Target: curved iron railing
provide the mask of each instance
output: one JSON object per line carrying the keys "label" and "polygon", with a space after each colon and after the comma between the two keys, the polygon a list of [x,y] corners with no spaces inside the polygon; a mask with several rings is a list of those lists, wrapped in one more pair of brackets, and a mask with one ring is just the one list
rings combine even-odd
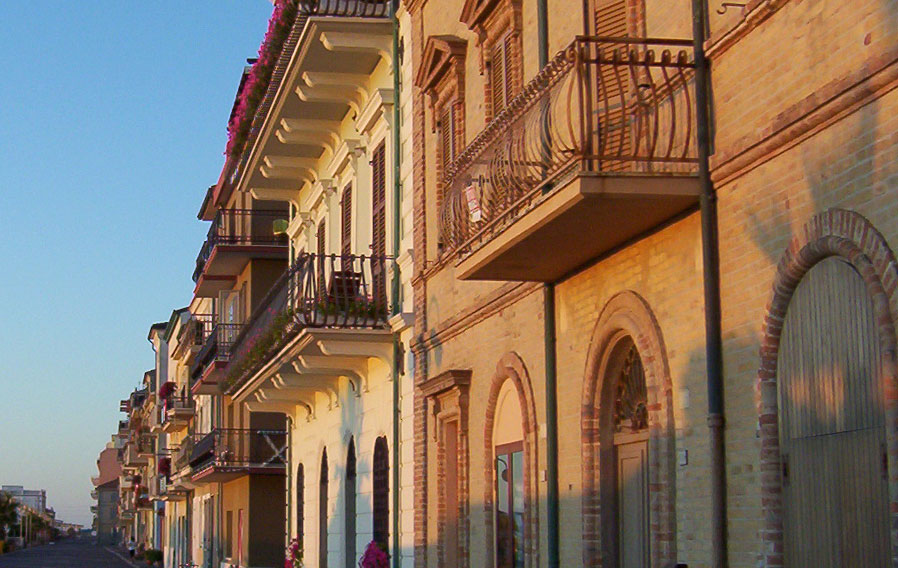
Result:
{"label": "curved iron railing", "polygon": [[445,194],[440,211],[442,245],[448,250],[472,251],[529,208],[559,182],[576,172],[659,174],[686,174],[696,172],[694,89],[691,41],[593,37],[580,37],[556,56],[486,127],[447,169],[444,181]]}
{"label": "curved iron railing", "polygon": [[299,0],[299,14],[310,16],[368,17],[385,17],[389,15],[390,2],[386,0]]}
{"label": "curved iron railing", "polygon": [[387,290],[387,271],[393,259],[387,257],[356,255],[322,255],[305,253],[299,256],[272,288],[235,339],[227,369],[227,388],[239,384],[253,372],[284,342],[306,328],[378,329],[390,327],[387,322],[390,312]]}

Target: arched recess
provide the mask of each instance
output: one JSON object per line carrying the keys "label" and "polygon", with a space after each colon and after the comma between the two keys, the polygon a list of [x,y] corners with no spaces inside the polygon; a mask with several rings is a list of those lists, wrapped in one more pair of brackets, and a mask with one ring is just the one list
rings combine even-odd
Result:
{"label": "arched recess", "polygon": [[327,452],[325,447],[322,452],[319,483],[318,510],[318,560],[319,568],[327,568],[328,564],[328,503],[329,481],[329,472]]}
{"label": "arched recess", "polygon": [[385,436],[380,436],[375,441],[372,478],[373,486],[373,540],[379,544],[383,550],[389,550],[389,462],[388,443]]}
{"label": "arched recess", "polygon": [[675,431],[672,402],[672,388],[665,347],[660,328],[646,301],[635,292],[625,291],[611,298],[602,310],[595,326],[588,353],[581,414],[583,498],[583,562],[585,566],[616,567],[618,530],[616,514],[616,467],[614,451],[614,422],[620,366],[626,342],[631,341],[641,362],[644,375],[648,437],[647,444],[649,531],[649,564],[653,567],[672,565],[676,562],[675,465]]}
{"label": "arched recess", "polygon": [[506,381],[510,381],[520,407],[523,456],[523,505],[524,565],[529,568],[539,566],[538,460],[537,429],[537,416],[531,380],[522,359],[515,352],[509,352],[499,360],[492,381],[487,406],[484,430],[485,450],[485,482],[484,504],[487,565],[492,565],[496,554],[495,546],[496,532],[495,521],[496,461],[494,437],[496,422],[496,413],[500,399]]}
{"label": "arched recess", "polygon": [[761,534],[761,565],[768,568],[780,568],[786,565],[784,525],[784,464],[781,445],[778,368],[787,312],[800,283],[819,263],[836,256],[851,265],[865,286],[869,298],[879,357],[879,380],[881,385],[885,418],[886,462],[889,487],[891,559],[893,564],[898,563],[898,493],[894,483],[898,461],[898,391],[896,367],[896,340],[895,336],[896,292],[898,285],[898,264],[887,242],[865,217],[855,212],[832,208],[813,217],[793,238],[778,265],[765,319],[758,375],[758,408],[761,450],[760,460],[762,509],[765,521]]}
{"label": "arched recess", "polygon": [[356,551],[356,499],[357,495],[356,456],[354,437],[351,437],[348,446],[345,476],[344,497],[344,532],[343,537],[345,545],[345,567],[350,568],[357,566]]}

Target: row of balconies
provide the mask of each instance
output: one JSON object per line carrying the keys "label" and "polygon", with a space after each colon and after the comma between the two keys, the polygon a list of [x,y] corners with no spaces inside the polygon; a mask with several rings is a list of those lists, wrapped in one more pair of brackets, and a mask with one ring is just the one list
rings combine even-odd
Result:
{"label": "row of balconies", "polygon": [[391,307],[388,300],[387,279],[393,260],[388,258],[359,255],[330,255],[302,254],[289,268],[273,287],[246,323],[219,323],[215,325],[195,359],[191,371],[194,394],[215,394],[224,388],[235,388],[265,361],[266,356],[304,329],[387,329]]}

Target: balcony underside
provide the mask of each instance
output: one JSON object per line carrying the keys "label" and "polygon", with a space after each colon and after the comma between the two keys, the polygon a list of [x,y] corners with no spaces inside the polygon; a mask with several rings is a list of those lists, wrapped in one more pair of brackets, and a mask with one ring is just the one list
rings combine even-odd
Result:
{"label": "balcony underside", "polygon": [[690,175],[656,175],[624,174],[618,175],[582,173],[540,199],[525,212],[504,226],[495,223],[474,237],[470,245],[473,250],[458,263],[458,279],[469,280],[532,281],[552,282],[556,281],[599,256],[654,228],[697,204],[700,190],[697,177]]}
{"label": "balcony underside", "polygon": [[204,369],[202,374],[199,379],[194,384],[191,390],[194,395],[212,395],[220,393],[219,383],[223,376],[227,361],[213,361]]}
{"label": "balcony underside", "polygon": [[230,289],[235,282],[237,277],[249,261],[269,259],[286,260],[288,253],[288,246],[275,244],[261,245],[246,244],[244,245],[218,244],[213,249],[197,282],[194,293],[195,297],[217,297],[220,291]]}
{"label": "balcony underside", "polygon": [[254,412],[282,412],[293,415],[298,408],[305,408],[307,418],[314,418],[317,399],[326,400],[329,409],[340,405],[339,395],[342,383],[348,382],[351,390],[357,395],[368,390],[369,360],[379,360],[388,365],[392,363],[393,337],[391,330],[379,329],[319,329],[313,328],[304,330],[254,377],[234,395],[234,400],[246,402],[247,408]]}
{"label": "balcony underside", "polygon": [[250,466],[240,465],[234,466],[214,465],[200,469],[192,475],[192,482],[198,485],[211,483],[228,482],[247,475],[285,475],[286,470],[283,464],[277,465],[267,465]]}
{"label": "balcony underside", "polygon": [[165,420],[162,424],[162,430],[167,433],[170,433],[179,431],[186,427],[195,413],[193,408],[176,408],[167,410]]}

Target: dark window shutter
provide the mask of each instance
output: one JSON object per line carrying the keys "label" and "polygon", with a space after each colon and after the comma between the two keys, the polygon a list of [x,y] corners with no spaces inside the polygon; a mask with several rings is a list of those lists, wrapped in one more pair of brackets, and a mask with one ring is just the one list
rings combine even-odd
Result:
{"label": "dark window shutter", "polygon": [[453,104],[451,103],[444,109],[440,118],[440,127],[442,163],[444,175],[449,165],[455,157],[455,152],[454,133],[455,129]]}
{"label": "dark window shutter", "polygon": [[492,48],[490,60],[490,79],[491,91],[492,117],[497,116],[505,107],[505,97],[506,77],[505,64],[506,60],[505,53],[505,41],[500,41]]}
{"label": "dark window shutter", "polygon": [[503,71],[504,93],[504,107],[507,107],[516,93],[514,78],[514,70],[513,59],[515,56],[514,34],[509,34],[502,40],[503,46]]}
{"label": "dark window shutter", "polygon": [[325,241],[326,236],[325,233],[325,221],[323,220],[319,223],[316,236],[317,240],[318,268],[318,280],[319,294],[323,295],[326,293],[325,286],[325,258],[324,260],[326,242]]}
{"label": "dark window shutter", "polygon": [[374,152],[372,163],[372,248],[372,286],[373,298],[382,306],[386,306],[386,280],[385,267],[386,245],[385,241],[386,233],[385,211],[386,197],[385,146],[382,142]]}
{"label": "dark window shutter", "polygon": [[341,216],[342,220],[341,243],[341,254],[348,257],[352,253],[351,240],[352,212],[352,199],[351,184],[344,189],[341,204]]}

